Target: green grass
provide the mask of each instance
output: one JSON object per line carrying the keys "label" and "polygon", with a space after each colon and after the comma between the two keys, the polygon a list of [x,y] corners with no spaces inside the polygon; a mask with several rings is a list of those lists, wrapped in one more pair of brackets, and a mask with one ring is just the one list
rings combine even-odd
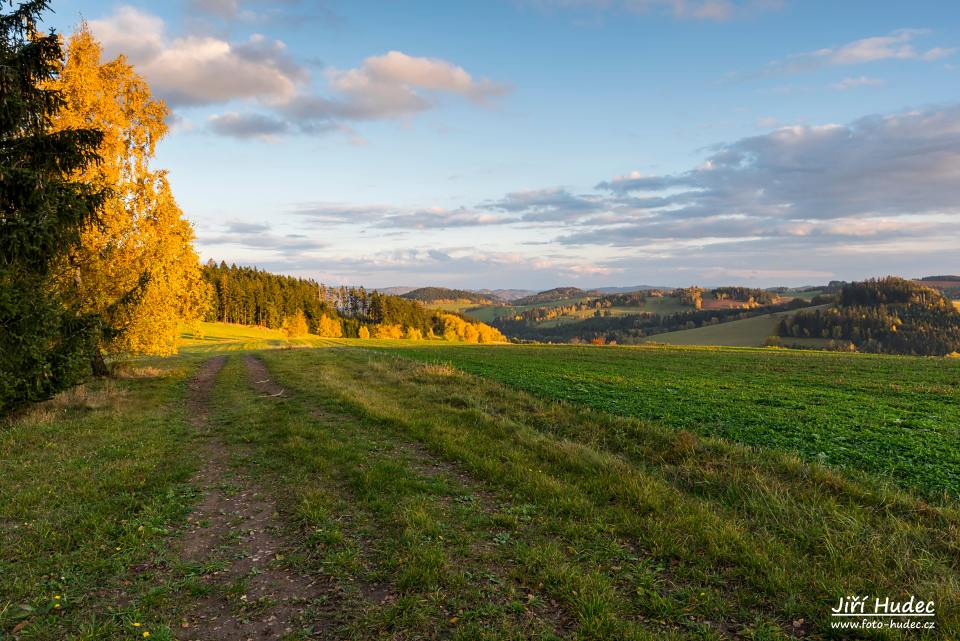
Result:
{"label": "green grass", "polygon": [[409,346],[394,352],[424,361],[443,362],[549,399],[565,401],[620,415],[638,418],[754,446],[797,453],[805,459],[839,467],[870,472],[930,496],[960,495],[960,406],[955,400],[960,392],[960,361],[943,359],[777,350],[751,350],[668,347],[505,346],[498,348],[439,346]]}
{"label": "green grass", "polygon": [[[64,393],[54,400],[34,407],[7,424],[0,424],[0,621],[0,637],[17,627],[21,640],[56,640],[131,639],[140,631],[131,626],[136,621],[156,639],[170,639],[171,618],[160,617],[153,607],[168,594],[157,568],[164,563],[170,530],[183,518],[194,497],[187,481],[199,462],[193,452],[181,402],[190,362],[181,360],[126,369],[126,375],[116,380],[97,380]],[[132,572],[138,565],[146,570]]]}
{"label": "green grass", "polygon": [[749,639],[783,639],[788,631],[829,636],[826,613],[833,599],[847,593],[936,595],[942,630],[956,630],[959,516],[954,507],[935,507],[869,479],[850,479],[786,455],[755,450],[569,404],[556,404],[446,366],[373,355],[355,349],[263,353],[272,376],[291,393],[285,401],[268,401],[245,394],[239,360],[228,365],[219,389],[221,429],[239,444],[254,448],[249,458],[271,476],[285,500],[284,512],[306,532],[320,532],[314,567],[334,567],[337,580],[345,586],[386,585],[396,598],[383,604],[359,606],[347,625],[357,638],[405,638],[414,631],[424,637],[476,638],[719,639],[723,628]]}
{"label": "green grass", "polygon": [[273,398],[254,391],[245,368],[246,346],[302,344],[261,330],[208,325],[205,335],[177,358],[143,361],[117,380],[97,381],[34,408],[0,427],[0,634],[5,639],[17,625],[20,640],[133,639],[143,628],[162,641],[173,640],[184,610],[211,589],[200,578],[216,568],[194,568],[175,556],[172,536],[198,497],[189,482],[203,455],[185,420],[186,379],[214,352],[229,354],[212,392],[209,425],[232,452],[231,463],[271,491],[292,547],[285,562],[330,586],[325,634],[331,638],[374,640],[441,638],[457,640],[762,640],[850,638],[829,629],[828,609],[844,594],[936,599],[938,633],[865,632],[864,639],[955,639],[960,632],[960,513],[956,499],[941,493],[957,483],[959,361],[749,349],[474,346],[370,340],[308,340],[334,349],[273,349],[256,353],[285,394]]}

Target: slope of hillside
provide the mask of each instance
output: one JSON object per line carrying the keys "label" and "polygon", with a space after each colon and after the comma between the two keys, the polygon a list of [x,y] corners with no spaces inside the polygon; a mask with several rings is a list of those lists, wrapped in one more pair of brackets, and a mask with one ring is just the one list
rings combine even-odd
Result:
{"label": "slope of hillside", "polygon": [[768,338],[774,334],[779,321],[794,312],[782,312],[691,329],[669,332],[655,335],[644,341],[673,345],[729,346],[734,347],[762,347]]}
{"label": "slope of hillside", "polygon": [[493,304],[499,302],[495,297],[468,290],[454,289],[442,287],[422,287],[402,294],[401,297],[410,300],[417,300],[426,303],[449,302],[460,302],[476,304]]}
{"label": "slope of hillside", "polygon": [[481,289],[476,292],[505,301],[513,301],[517,299],[532,295],[536,293],[534,290],[518,289]]}
{"label": "slope of hillside", "polygon": [[597,295],[596,291],[588,291],[573,287],[559,287],[511,301],[516,306],[531,305],[537,305],[565,300]]}

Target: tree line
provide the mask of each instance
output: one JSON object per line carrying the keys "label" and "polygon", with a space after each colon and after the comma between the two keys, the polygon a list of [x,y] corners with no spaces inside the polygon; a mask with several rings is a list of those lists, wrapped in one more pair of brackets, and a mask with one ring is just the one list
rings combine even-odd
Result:
{"label": "tree line", "polygon": [[502,342],[506,340],[500,332],[488,325],[468,320],[456,314],[430,310],[418,301],[367,290],[362,287],[330,287],[314,280],[275,274],[252,267],[242,267],[209,261],[202,269],[203,277],[210,286],[211,298],[206,320],[284,329],[293,335],[309,333],[327,337],[368,338],[372,337],[413,339],[442,338],[446,340],[472,342]]}

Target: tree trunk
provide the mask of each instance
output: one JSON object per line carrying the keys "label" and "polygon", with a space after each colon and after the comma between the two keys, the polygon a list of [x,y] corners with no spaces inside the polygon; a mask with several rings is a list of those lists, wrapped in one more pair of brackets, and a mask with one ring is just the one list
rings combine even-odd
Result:
{"label": "tree trunk", "polygon": [[99,346],[98,345],[95,349],[91,364],[93,373],[94,376],[101,377],[106,377],[110,375],[110,371],[105,362],[103,354]]}

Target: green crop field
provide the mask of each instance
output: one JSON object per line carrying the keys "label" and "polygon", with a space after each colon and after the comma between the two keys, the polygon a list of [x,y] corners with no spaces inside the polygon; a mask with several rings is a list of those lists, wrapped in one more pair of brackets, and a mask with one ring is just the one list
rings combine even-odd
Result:
{"label": "green crop field", "polygon": [[866,470],[927,495],[960,494],[960,404],[954,402],[960,392],[960,364],[959,360],[776,350],[710,349],[706,348],[554,346],[463,347],[425,346],[399,348],[394,353],[424,361],[446,363],[549,399],[555,399],[751,445],[796,453],[806,459],[853,470]]}
{"label": "green crop field", "polygon": [[277,331],[204,323],[179,356],[119,364],[115,378],[95,380],[10,418],[0,429],[0,536],[0,636],[26,641],[172,639],[406,639],[588,641],[847,639],[830,627],[829,610],[843,594],[874,594],[937,599],[936,631],[864,633],[863,638],[932,640],[960,634],[960,550],[958,361],[772,350],[681,347],[477,346],[394,340],[286,339]]}

